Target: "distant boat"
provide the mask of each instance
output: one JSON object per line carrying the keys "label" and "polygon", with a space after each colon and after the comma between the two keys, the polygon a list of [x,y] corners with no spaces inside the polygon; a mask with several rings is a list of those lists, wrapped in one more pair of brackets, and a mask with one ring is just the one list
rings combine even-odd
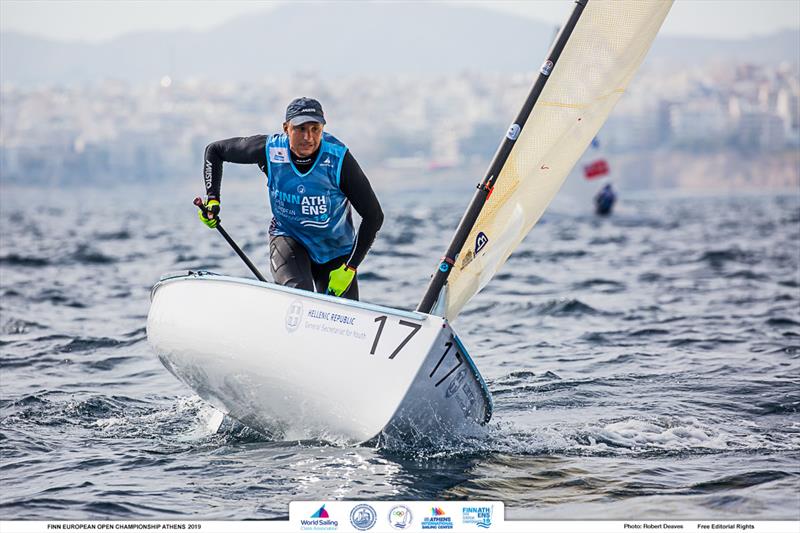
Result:
{"label": "distant boat", "polygon": [[[595,213],[600,216],[607,216],[611,214],[617,199],[617,194],[610,181],[610,166],[608,162],[605,158],[598,158],[594,155],[593,160],[583,166],[584,178],[596,184],[602,185],[594,195],[592,199]],[[596,136],[590,144],[591,150],[595,151],[599,151],[600,147],[600,142]]]}

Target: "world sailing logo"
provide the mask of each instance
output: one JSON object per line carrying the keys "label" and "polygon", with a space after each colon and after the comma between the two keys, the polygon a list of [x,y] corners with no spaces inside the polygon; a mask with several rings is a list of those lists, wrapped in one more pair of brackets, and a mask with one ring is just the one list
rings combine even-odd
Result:
{"label": "world sailing logo", "polygon": [[323,504],[315,513],[311,515],[311,518],[330,518],[329,514],[325,508],[325,504]]}
{"label": "world sailing logo", "polygon": [[334,531],[338,529],[338,521],[330,519],[330,515],[323,504],[317,511],[310,515],[310,519],[304,519],[300,520],[302,531]]}

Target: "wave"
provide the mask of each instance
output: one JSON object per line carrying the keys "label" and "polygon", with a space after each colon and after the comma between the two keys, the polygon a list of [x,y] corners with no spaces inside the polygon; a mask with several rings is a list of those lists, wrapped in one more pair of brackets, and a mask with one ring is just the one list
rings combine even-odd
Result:
{"label": "wave", "polygon": [[759,281],[766,281],[770,279],[770,277],[764,274],[759,273],[749,270],[741,270],[733,272],[724,274],[724,277],[728,279],[741,279]]}
{"label": "wave", "polygon": [[647,337],[656,336],[667,335],[671,333],[669,330],[657,328],[644,328],[642,329],[635,330],[627,333],[628,336],[633,337]]}
{"label": "wave", "polygon": [[710,250],[702,253],[696,261],[706,263],[713,268],[717,269],[721,269],[728,263],[735,263],[756,264],[759,260],[757,254],[743,250],[737,247],[717,250]]}
{"label": "wave", "polygon": [[[489,311],[499,315],[513,316],[518,319],[530,316],[553,316],[560,317],[569,316],[602,315],[613,314],[608,312],[599,310],[576,299],[561,298],[538,303],[527,301],[520,301],[518,297],[514,301],[494,302],[486,303],[480,306],[467,308],[462,314],[463,316],[476,315],[482,315]],[[519,293],[514,296],[521,296]]]}
{"label": "wave", "polygon": [[417,239],[416,233],[410,230],[406,229],[397,233],[381,233],[381,240],[385,240],[387,244],[394,246],[413,244]]}
{"label": "wave", "polygon": [[19,335],[31,332],[31,331],[36,330],[46,329],[46,326],[36,322],[15,318],[5,318],[0,326],[0,334],[15,335]]}
{"label": "wave", "polygon": [[496,281],[507,280],[512,280],[519,283],[520,285],[525,287],[551,283],[550,280],[538,275],[530,274],[526,275],[513,271],[511,272],[500,272],[495,275],[493,279]]}
{"label": "wave", "polygon": [[538,254],[532,254],[532,257],[537,257],[542,260],[553,262],[561,261],[565,259],[580,258],[587,256],[588,252],[581,249],[575,250],[562,250],[550,252],[541,252]]}
{"label": "wave", "polygon": [[716,479],[690,485],[688,492],[695,494],[702,494],[727,491],[733,489],[742,489],[787,478],[793,478],[797,474],[776,470],[766,470],[764,471],[751,472],[726,476]]}
{"label": "wave", "polygon": [[139,337],[124,341],[108,337],[78,337],[71,340],[65,345],[61,346],[58,350],[59,353],[86,352],[92,351],[99,348],[105,348],[129,346],[140,342],[145,339]]}
{"label": "wave", "polygon": [[613,422],[578,435],[576,439],[581,445],[591,447],[606,447],[626,449],[633,451],[644,451],[650,449],[677,451],[691,449],[724,450],[728,448],[726,437],[703,425],[694,418],[661,418],[653,420],[630,419]]}
{"label": "wave", "polygon": [[85,303],[79,300],[69,297],[60,289],[49,286],[37,294],[32,295],[27,297],[29,300],[35,302],[44,302],[62,306],[82,309],[88,307]]}
{"label": "wave", "polygon": [[128,240],[132,238],[132,234],[127,230],[118,230],[120,231],[102,232],[97,232],[94,234],[94,238],[100,240],[108,241],[121,240]]}
{"label": "wave", "polygon": [[644,282],[653,282],[666,281],[671,279],[661,273],[655,272],[646,272],[638,276],[638,280]]}
{"label": "wave", "polygon": [[3,255],[5,256],[0,256],[0,265],[16,267],[43,267],[51,265],[50,260],[44,258],[14,254]]}
{"label": "wave", "polygon": [[553,300],[540,304],[536,308],[537,314],[555,316],[571,316],[594,315],[599,315],[610,314],[597,309],[577,299],[572,299],[562,298],[557,300]]}
{"label": "wave", "polygon": [[80,244],[76,250],[68,258],[79,264],[93,264],[102,265],[115,263],[117,260],[96,250],[88,244]]}
{"label": "wave", "polygon": [[386,281],[390,279],[379,274],[373,271],[369,271],[359,274],[358,277],[359,281]]}
{"label": "wave", "polygon": [[628,237],[624,235],[618,235],[616,236],[608,236],[598,237],[592,238],[589,242],[590,245],[619,244],[626,244],[628,241]]}
{"label": "wave", "polygon": [[578,282],[577,282],[572,285],[572,289],[575,290],[589,289],[604,293],[616,293],[625,291],[627,287],[626,283],[600,278],[594,278]]}
{"label": "wave", "polygon": [[796,327],[800,326],[800,322],[786,317],[774,317],[770,318],[766,321],[766,325],[779,328],[788,327]]}

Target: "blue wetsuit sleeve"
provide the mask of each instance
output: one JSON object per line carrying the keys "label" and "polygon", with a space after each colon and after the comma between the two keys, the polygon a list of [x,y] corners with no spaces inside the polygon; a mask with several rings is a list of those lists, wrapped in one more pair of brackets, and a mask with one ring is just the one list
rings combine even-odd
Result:
{"label": "blue wetsuit sleeve", "polygon": [[340,188],[362,219],[351,254],[347,261],[348,265],[357,268],[363,260],[371,247],[384,220],[384,215],[380,204],[373,190],[369,181],[353,156],[348,149],[343,158],[340,182]]}
{"label": "blue wetsuit sleeve", "polygon": [[257,164],[265,173],[267,164],[265,148],[267,135],[255,135],[248,137],[239,137],[216,141],[208,145],[205,150],[203,175],[207,198],[220,200],[220,192],[223,166],[224,162],[243,164]]}

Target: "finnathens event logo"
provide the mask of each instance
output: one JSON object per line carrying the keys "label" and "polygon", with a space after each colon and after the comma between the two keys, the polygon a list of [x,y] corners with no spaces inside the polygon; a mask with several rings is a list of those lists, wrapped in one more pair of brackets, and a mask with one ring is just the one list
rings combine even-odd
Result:
{"label": "finnathens event logo", "polygon": [[490,528],[492,523],[492,516],[493,506],[477,506],[473,507],[462,507],[462,522],[466,525],[470,524],[485,529]]}

